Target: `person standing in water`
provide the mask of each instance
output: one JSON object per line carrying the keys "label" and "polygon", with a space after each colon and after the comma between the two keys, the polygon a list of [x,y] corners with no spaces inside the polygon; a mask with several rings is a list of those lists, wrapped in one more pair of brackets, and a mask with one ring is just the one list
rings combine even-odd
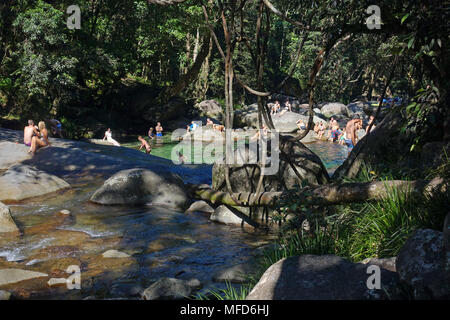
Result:
{"label": "person standing in water", "polygon": [[362,121],[359,117],[359,115],[356,115],[354,119],[349,121],[346,126],[345,133],[345,142],[348,148],[348,155],[349,155],[356,144],[357,142],[357,133],[356,135],[357,130],[361,129],[362,127]]}
{"label": "person standing in water", "polygon": [[119,146],[120,148],[120,144],[117,141],[112,138],[112,132],[110,128],[108,128],[103,139],[104,140],[106,140],[111,143],[115,146]]}
{"label": "person standing in water", "polygon": [[148,135],[150,139],[154,139],[155,134],[154,134],[153,130],[154,132],[154,128],[152,127],[150,127],[148,133]]}
{"label": "person standing in water", "polygon": [[156,137],[158,138],[162,138],[163,134],[162,135],[163,128],[164,127],[162,127],[160,122],[157,122],[157,126],[155,127],[156,133]]}

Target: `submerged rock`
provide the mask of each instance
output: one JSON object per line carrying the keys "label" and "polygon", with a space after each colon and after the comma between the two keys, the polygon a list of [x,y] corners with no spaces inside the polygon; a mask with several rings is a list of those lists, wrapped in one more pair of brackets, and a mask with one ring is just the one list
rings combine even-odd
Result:
{"label": "submerged rock", "polygon": [[143,292],[142,297],[145,300],[175,300],[188,298],[194,291],[200,289],[202,286],[198,279],[184,280],[172,278],[163,278],[154,283]]}
{"label": "submerged rock", "polygon": [[386,293],[392,292],[396,286],[398,279],[396,273],[380,268],[381,289],[368,289],[367,282],[371,274],[367,272],[367,265],[354,263],[333,255],[303,255],[283,259],[269,267],[247,297],[247,300],[346,300],[387,299]]}
{"label": "submerged rock", "polygon": [[1,202],[0,203],[0,233],[16,232],[19,231],[19,230],[11,216],[11,214],[8,206],[7,206]]}
{"label": "submerged rock", "polygon": [[93,202],[106,205],[141,204],[146,204],[159,205],[185,211],[189,200],[186,189],[181,179],[177,175],[170,173],[157,173],[153,171],[144,169],[132,169],[120,171],[111,177],[89,198]]}
{"label": "submerged rock", "polygon": [[219,207],[215,209],[215,211],[211,214],[210,219],[212,221],[228,225],[235,225],[240,226],[244,224],[245,225],[243,219],[239,217],[224,205],[220,205]]}
{"label": "submerged rock", "polygon": [[213,275],[213,281],[218,282],[225,282],[236,283],[241,284],[246,282],[247,278],[251,273],[255,271],[255,266],[251,263],[242,263],[225,269],[217,272]]}
{"label": "submerged rock", "polygon": [[48,277],[48,274],[33,271],[18,269],[0,269],[0,286],[17,283],[22,281],[27,280],[43,277]]}
{"label": "submerged rock", "polygon": [[200,201],[196,201],[190,205],[190,207],[184,212],[197,212],[212,213],[215,211],[213,207],[203,200],[198,200]]}
{"label": "submerged rock", "polygon": [[112,249],[103,253],[102,256],[105,258],[127,258],[131,256],[129,254],[116,250]]}
{"label": "submerged rock", "polygon": [[421,229],[416,231],[407,241],[402,248],[397,258],[397,271],[401,280],[405,282],[414,289],[414,297],[418,299],[446,299],[450,298],[450,273],[447,268],[449,263],[444,244],[442,232],[429,229]]}

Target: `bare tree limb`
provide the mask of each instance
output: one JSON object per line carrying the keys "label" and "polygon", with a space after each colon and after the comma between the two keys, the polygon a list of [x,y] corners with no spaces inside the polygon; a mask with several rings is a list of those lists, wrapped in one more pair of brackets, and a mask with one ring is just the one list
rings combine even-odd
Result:
{"label": "bare tree limb", "polygon": [[[378,201],[383,199],[391,193],[393,189],[413,195],[432,195],[436,192],[445,192],[448,188],[448,184],[442,178],[436,178],[432,180],[424,180],[406,181],[402,180],[380,181],[360,183],[341,183],[330,184],[300,189],[297,193],[299,203],[312,203],[318,205],[335,205],[349,203],[371,201]],[[192,186],[191,191],[195,197],[211,202],[213,204],[225,204],[231,206],[251,206],[255,207],[262,206],[274,207],[279,199],[290,194],[287,192],[274,192],[252,193],[247,192],[235,193],[232,198],[230,194],[226,192],[217,191],[210,188],[204,188]],[[233,198],[237,199],[238,203],[234,202]]]}

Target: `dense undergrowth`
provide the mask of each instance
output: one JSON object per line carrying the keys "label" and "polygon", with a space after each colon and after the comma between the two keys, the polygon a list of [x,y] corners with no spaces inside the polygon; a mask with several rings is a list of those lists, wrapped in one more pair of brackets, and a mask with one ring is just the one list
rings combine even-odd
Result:
{"label": "dense undergrowth", "polygon": [[[327,207],[321,207],[313,205],[302,205],[297,202],[294,191],[290,197],[280,202],[278,212],[273,218],[285,221],[281,227],[276,245],[265,251],[263,255],[257,259],[257,266],[254,274],[248,276],[248,282],[238,289],[227,282],[227,289],[211,290],[208,295],[199,296],[196,298],[225,299],[244,299],[259,280],[263,273],[272,265],[281,259],[304,254],[313,254],[317,255],[330,254],[341,256],[353,262],[359,262],[367,258],[385,258],[397,256],[404,243],[415,230],[427,228],[442,231],[444,219],[450,205],[450,196],[449,192],[420,197],[392,188],[387,196],[380,201],[374,202],[357,203]],[[386,171],[378,172],[365,167],[353,182],[380,181],[386,181],[398,177],[398,173]],[[446,156],[444,162],[435,170],[425,173],[428,178],[438,176],[447,178],[450,161]],[[406,180],[413,180],[414,176],[402,176]]]}

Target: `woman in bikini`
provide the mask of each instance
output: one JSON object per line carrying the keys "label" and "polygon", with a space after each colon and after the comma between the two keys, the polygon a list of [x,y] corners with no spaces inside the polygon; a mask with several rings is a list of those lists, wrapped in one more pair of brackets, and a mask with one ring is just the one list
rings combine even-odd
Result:
{"label": "woman in bikini", "polygon": [[30,153],[34,154],[38,148],[42,148],[48,146],[50,146],[50,143],[48,139],[48,131],[47,131],[45,123],[42,121],[38,123],[39,132],[39,136],[34,136],[32,137],[31,146],[29,152]]}

